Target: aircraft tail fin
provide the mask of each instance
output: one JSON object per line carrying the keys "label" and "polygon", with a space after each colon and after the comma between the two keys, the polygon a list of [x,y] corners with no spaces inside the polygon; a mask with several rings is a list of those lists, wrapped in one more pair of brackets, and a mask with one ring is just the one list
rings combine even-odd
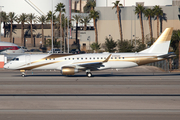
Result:
{"label": "aircraft tail fin", "polygon": [[168,52],[170,43],[173,30],[173,28],[166,28],[164,31],[159,37],[153,44],[150,48],[144,50],[139,52],[140,53],[154,53],[167,54]]}

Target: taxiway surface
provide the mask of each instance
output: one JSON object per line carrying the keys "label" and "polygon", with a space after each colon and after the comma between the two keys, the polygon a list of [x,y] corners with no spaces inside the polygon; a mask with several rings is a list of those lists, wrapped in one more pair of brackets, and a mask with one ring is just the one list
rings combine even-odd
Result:
{"label": "taxiway surface", "polygon": [[136,68],[126,69],[122,71],[110,70],[92,72],[93,74],[93,78],[87,78],[84,73],[79,73],[74,76],[67,77],[60,74],[59,71],[31,71],[27,72],[27,77],[21,77],[19,71],[0,70],[0,119],[3,120],[9,119],[18,120],[33,120],[66,119],[81,120],[79,119],[108,120],[112,119],[115,120],[124,119],[128,120],[130,119],[137,120],[144,119],[148,120],[152,119],[165,120],[173,120],[180,119],[180,73],[167,73],[160,70],[158,68],[146,66],[142,66]]}

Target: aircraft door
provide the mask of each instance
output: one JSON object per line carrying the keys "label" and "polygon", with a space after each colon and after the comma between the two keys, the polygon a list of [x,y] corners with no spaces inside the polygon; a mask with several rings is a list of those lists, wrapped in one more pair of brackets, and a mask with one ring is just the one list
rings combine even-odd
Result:
{"label": "aircraft door", "polygon": [[31,62],[31,56],[30,55],[26,55],[25,58],[26,65],[29,65]]}

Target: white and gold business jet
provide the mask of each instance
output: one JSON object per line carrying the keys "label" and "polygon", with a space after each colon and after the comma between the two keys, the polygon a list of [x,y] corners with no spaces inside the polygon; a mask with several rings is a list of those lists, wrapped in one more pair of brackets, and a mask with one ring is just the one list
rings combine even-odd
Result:
{"label": "white and gold business jet", "polygon": [[20,70],[22,73],[23,78],[25,75],[25,70],[30,70],[53,69],[60,70],[63,75],[73,75],[78,72],[85,71],[87,76],[90,77],[92,76],[91,70],[92,71],[108,69],[120,69],[134,67],[154,62],[163,60],[171,56],[168,52],[171,38],[172,34],[173,28],[166,28],[164,32],[161,35],[154,43],[151,47],[137,53],[108,53],[86,54],[62,54],[30,55],[22,55],[15,58],[6,64],[5,63],[4,69],[9,69]]}

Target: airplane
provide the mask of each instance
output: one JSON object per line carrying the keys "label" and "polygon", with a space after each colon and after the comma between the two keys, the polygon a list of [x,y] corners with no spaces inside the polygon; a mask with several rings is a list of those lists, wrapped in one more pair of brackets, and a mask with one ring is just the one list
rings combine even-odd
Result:
{"label": "airplane", "polygon": [[7,42],[0,42],[0,53],[3,54],[20,54],[24,53],[24,50],[22,49],[20,49],[22,48],[17,45],[13,43]]}
{"label": "airplane", "polygon": [[153,44],[153,45],[146,49],[142,51],[133,53],[103,53],[81,54],[59,54],[27,55],[22,55],[15,58],[11,61],[6,64],[5,64],[4,68],[7,69],[20,70],[21,73],[22,71],[22,77],[26,76],[25,73],[26,70],[34,70],[49,69],[53,69],[60,70],[63,76],[64,75],[73,75],[78,72],[84,71],[88,77],[91,77],[92,75],[91,71],[101,70],[108,69],[122,69],[127,68],[134,67],[150,63],[167,59],[167,58],[172,57],[172,54],[168,54],[169,47],[172,34],[173,30],[173,28],[166,28],[162,34],[160,36]]}

